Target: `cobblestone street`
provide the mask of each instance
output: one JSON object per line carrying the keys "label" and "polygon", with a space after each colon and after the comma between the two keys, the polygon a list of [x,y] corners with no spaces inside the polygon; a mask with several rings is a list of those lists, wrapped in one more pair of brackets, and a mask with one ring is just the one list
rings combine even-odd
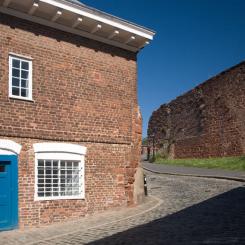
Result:
{"label": "cobblestone street", "polygon": [[[239,182],[233,181],[203,178],[163,175],[153,174],[147,171],[148,186],[149,194],[157,198],[158,204],[149,202],[148,205],[156,206],[143,211],[139,210],[127,218],[124,214],[119,212],[119,216],[114,212],[110,217],[104,218],[104,224],[96,223],[96,220],[91,219],[94,225],[89,224],[88,219],[78,231],[78,226],[71,227],[69,232],[66,231],[58,235],[51,234],[46,236],[38,235],[38,228],[33,235],[32,240],[26,236],[21,235],[17,236],[13,232],[5,233],[0,234],[0,243],[5,245],[10,244],[38,244],[43,245],[64,244],[90,244],[94,245],[105,244],[165,244],[169,245],[182,244],[245,244],[245,191],[244,184]],[[62,229],[62,225],[55,228],[51,226],[49,230]],[[9,236],[7,240],[6,234]]]}

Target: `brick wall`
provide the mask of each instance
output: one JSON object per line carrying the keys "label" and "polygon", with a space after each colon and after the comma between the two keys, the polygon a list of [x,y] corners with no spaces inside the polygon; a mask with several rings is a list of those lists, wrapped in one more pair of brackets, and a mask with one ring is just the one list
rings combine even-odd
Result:
{"label": "brick wall", "polygon": [[214,157],[240,155],[245,154],[245,61],[229,69],[201,84],[192,90],[179,97],[167,104],[162,105],[158,110],[154,111],[149,121],[148,136],[150,139],[152,134],[155,134],[156,144],[161,152],[165,148],[169,155],[176,158],[201,157]]}
{"label": "brick wall", "polygon": [[22,145],[22,150],[20,155],[18,164],[19,174],[19,224],[20,228],[49,224],[79,217],[96,212],[115,207],[126,206],[129,202],[127,194],[129,184],[127,180],[128,176],[127,169],[131,167],[130,157],[131,147],[127,145],[96,143],[81,143],[79,144],[87,147],[87,154],[85,158],[85,200],[63,200],[41,201],[34,201],[35,167],[33,145],[34,143],[47,142],[36,139],[22,138],[8,138]]}
{"label": "brick wall", "polygon": [[[134,53],[74,35],[5,15],[0,13],[0,139],[9,139],[21,144],[23,148],[19,157],[19,215],[20,227],[35,226],[42,224],[46,224],[80,216],[113,207],[133,204],[133,194],[134,175],[139,161],[138,152],[140,148],[141,120],[138,115],[137,92],[137,71],[136,57]],[[63,142],[80,144],[89,148],[85,160],[85,187],[85,200],[34,201],[34,160],[33,143],[40,142]],[[10,53],[33,57],[33,102],[8,98],[8,58]]]}

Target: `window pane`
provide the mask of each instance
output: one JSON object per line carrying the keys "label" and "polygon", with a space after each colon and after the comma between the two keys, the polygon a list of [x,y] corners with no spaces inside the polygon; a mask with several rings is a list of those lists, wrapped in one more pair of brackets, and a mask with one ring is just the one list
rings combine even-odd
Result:
{"label": "window pane", "polygon": [[14,59],[12,59],[12,67],[16,68],[20,68],[20,60]]}
{"label": "window pane", "polygon": [[24,97],[28,97],[28,90],[26,89],[21,89],[21,96]]}
{"label": "window pane", "polygon": [[20,77],[20,70],[13,68],[12,71],[12,76],[16,77]]}
{"label": "window pane", "polygon": [[56,178],[58,177],[58,170],[53,168],[53,177]]}
{"label": "window pane", "polygon": [[63,170],[59,171],[61,172],[60,177],[61,184],[62,183],[66,182],[65,181],[65,171]]}
{"label": "window pane", "polygon": [[49,183],[50,183],[51,174],[51,170],[46,168],[46,173],[45,171],[46,177],[46,182]]}
{"label": "window pane", "polygon": [[73,162],[71,161],[67,161],[67,166],[68,168],[72,168]]}
{"label": "window pane", "polygon": [[56,169],[58,168],[58,165],[59,161],[53,161],[53,168]]}
{"label": "window pane", "polygon": [[47,165],[45,166],[50,168],[51,166],[51,161],[50,160],[46,160],[45,164]]}
{"label": "window pane", "polygon": [[38,160],[38,166],[44,166],[44,160]]}
{"label": "window pane", "polygon": [[29,70],[29,63],[24,61],[21,62],[21,67],[22,69]]}
{"label": "window pane", "polygon": [[20,87],[19,86],[19,84],[20,82],[18,78],[12,78],[12,86]]}
{"label": "window pane", "polygon": [[66,162],[65,161],[61,161],[60,166],[61,164],[61,169],[64,169],[66,164]]}
{"label": "window pane", "polygon": [[42,169],[38,169],[38,175],[44,175],[44,170]]}
{"label": "window pane", "polygon": [[38,197],[44,197],[44,192],[38,192]]}
{"label": "window pane", "polygon": [[58,183],[58,178],[59,178],[58,174],[58,170],[54,170],[53,168],[52,176],[53,180],[53,184]]}
{"label": "window pane", "polygon": [[19,96],[19,93],[20,89],[15,87],[12,87],[12,95]]}
{"label": "window pane", "polygon": [[45,196],[50,197],[51,195],[51,193],[49,189],[47,190],[46,188]]}
{"label": "window pane", "polygon": [[28,80],[26,80],[22,79],[21,82],[21,87],[24,88],[28,88]]}
{"label": "window pane", "polygon": [[38,183],[43,184],[44,182],[44,176],[42,175],[43,176],[38,176]]}
{"label": "window pane", "polygon": [[28,76],[29,72],[24,70],[22,70],[21,73],[21,78],[28,79]]}
{"label": "window pane", "polygon": [[6,166],[2,165],[0,167],[0,172],[5,172],[5,167]]}

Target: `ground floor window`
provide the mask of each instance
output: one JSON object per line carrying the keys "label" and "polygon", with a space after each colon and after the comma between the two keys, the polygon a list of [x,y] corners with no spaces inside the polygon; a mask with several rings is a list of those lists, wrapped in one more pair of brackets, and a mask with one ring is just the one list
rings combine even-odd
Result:
{"label": "ground floor window", "polygon": [[71,144],[59,143],[42,143],[38,144],[34,144],[35,157],[36,161],[35,186],[35,199],[38,200],[70,199],[81,199],[85,197],[84,188],[85,182],[84,173],[84,158],[86,151],[86,147]]}
{"label": "ground floor window", "polygon": [[38,160],[38,164],[37,169],[38,167],[37,182],[37,193],[38,197],[76,197],[82,194],[82,170],[81,161],[53,160]]}

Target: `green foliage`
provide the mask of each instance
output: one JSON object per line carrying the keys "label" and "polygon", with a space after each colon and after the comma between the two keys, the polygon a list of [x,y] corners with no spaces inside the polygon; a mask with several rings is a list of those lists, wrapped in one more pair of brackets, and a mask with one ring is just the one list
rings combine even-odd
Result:
{"label": "green foliage", "polygon": [[157,162],[163,160],[161,159],[166,159],[166,158],[162,156],[162,154],[158,152],[158,153],[155,154],[155,158],[154,156],[151,156],[149,162],[153,163],[154,162],[159,163]]}
{"label": "green foliage", "polygon": [[217,168],[221,169],[234,170],[245,171],[245,156],[235,157],[228,157],[216,158],[196,159],[171,159],[163,158],[160,156],[156,156],[155,162],[157,163],[171,165],[187,166],[191,167],[210,168]]}
{"label": "green foliage", "polygon": [[167,157],[166,156],[162,156],[164,155],[159,152],[158,151],[155,155],[155,161],[158,162],[158,161],[163,159],[167,159]]}
{"label": "green foliage", "polygon": [[149,160],[150,163],[154,163],[156,160],[157,159],[153,156],[151,156]]}
{"label": "green foliage", "polygon": [[143,145],[148,145],[148,138],[146,136],[144,139],[143,137],[142,144]]}

